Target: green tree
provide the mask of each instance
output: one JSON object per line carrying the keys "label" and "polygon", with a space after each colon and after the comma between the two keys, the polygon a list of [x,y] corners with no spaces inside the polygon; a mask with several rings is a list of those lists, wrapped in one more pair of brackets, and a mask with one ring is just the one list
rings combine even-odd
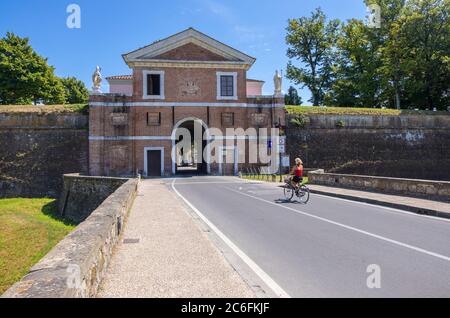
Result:
{"label": "green tree", "polygon": [[38,55],[30,45],[28,38],[20,38],[12,33],[8,32],[4,38],[0,39],[0,104],[29,104],[34,101],[42,100],[48,104],[62,103],[65,101],[64,90],[60,80],[54,74],[54,68],[48,65],[46,59]]}
{"label": "green tree", "polygon": [[393,73],[402,78],[402,98],[407,100],[408,106],[416,108],[445,109],[449,101],[448,93],[450,89],[450,66],[449,62],[450,48],[450,24],[449,20],[450,0],[410,0],[406,4],[401,18],[393,24],[391,41],[386,44],[384,56],[387,62],[384,70],[388,75]]}
{"label": "green tree", "polygon": [[325,94],[331,85],[333,77],[333,50],[336,40],[336,36],[339,31],[340,21],[336,20],[327,21],[325,14],[318,8],[312,13],[311,17],[302,17],[298,19],[292,19],[288,20],[286,42],[288,46],[287,56],[291,59],[295,59],[299,61],[301,65],[297,67],[290,61],[287,68],[287,78],[291,80],[297,85],[301,85],[302,88],[306,86],[311,92],[312,96],[311,101],[315,107],[323,103]]}
{"label": "green tree", "polygon": [[[392,37],[391,31],[394,23],[401,15],[406,0],[365,0],[365,5],[377,4],[381,10],[380,28],[371,28],[362,21],[357,19],[351,19],[343,26],[336,43],[336,78],[329,93],[326,98],[328,103],[340,106],[372,107],[385,106],[393,106],[393,95],[399,97],[399,91],[401,79],[398,67],[394,62],[386,66],[387,61],[384,57],[386,43],[390,42]],[[398,97],[395,103],[400,104]]]}
{"label": "green tree", "polygon": [[338,106],[363,107],[376,107],[379,103],[379,94],[381,85],[381,81],[378,69],[380,66],[380,61],[378,53],[378,44],[373,39],[367,26],[361,20],[353,19],[343,26],[336,43],[335,66],[334,70],[335,78],[330,91],[325,98],[327,104],[332,104]]}
{"label": "green tree", "polygon": [[401,51],[396,51],[388,52],[387,47],[394,40],[395,36],[392,31],[395,27],[395,23],[400,19],[404,13],[404,8],[407,2],[406,0],[365,0],[366,5],[375,4],[379,5],[381,10],[381,27],[378,29],[371,29],[373,37],[377,38],[378,47],[377,47],[379,66],[377,73],[380,77],[380,100],[382,105],[390,107],[401,108],[401,91],[403,84],[403,75],[398,61],[401,57]]}
{"label": "green tree", "polygon": [[68,77],[66,78],[62,78],[61,80],[65,90],[66,103],[71,104],[80,104],[88,102],[89,94],[88,90],[83,82],[79,80],[74,77]]}
{"label": "green tree", "polygon": [[302,99],[298,94],[297,90],[292,86],[290,86],[288,90],[288,94],[286,95],[285,96],[285,104],[288,105],[294,105],[294,106],[303,104],[302,103]]}

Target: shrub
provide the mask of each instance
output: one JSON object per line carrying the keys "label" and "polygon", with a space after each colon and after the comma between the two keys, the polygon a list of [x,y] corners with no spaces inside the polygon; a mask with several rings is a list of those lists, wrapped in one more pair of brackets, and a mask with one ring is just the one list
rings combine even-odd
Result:
{"label": "shrub", "polygon": [[310,119],[309,117],[304,115],[301,115],[291,119],[290,123],[296,127],[299,128],[306,128],[310,123]]}
{"label": "shrub", "polygon": [[337,128],[344,128],[345,126],[345,124],[343,120],[338,120],[335,125]]}

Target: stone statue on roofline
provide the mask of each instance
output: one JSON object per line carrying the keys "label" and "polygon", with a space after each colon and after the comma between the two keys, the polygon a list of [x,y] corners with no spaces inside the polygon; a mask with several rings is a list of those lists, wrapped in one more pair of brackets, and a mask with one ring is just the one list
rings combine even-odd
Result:
{"label": "stone statue on roofline", "polygon": [[94,93],[102,93],[101,90],[102,77],[101,73],[101,69],[98,65],[92,77],[93,85],[93,87],[92,88]]}
{"label": "stone statue on roofline", "polygon": [[282,96],[282,74],[279,73],[277,69],[274,76],[274,84],[275,90],[274,95],[277,96]]}

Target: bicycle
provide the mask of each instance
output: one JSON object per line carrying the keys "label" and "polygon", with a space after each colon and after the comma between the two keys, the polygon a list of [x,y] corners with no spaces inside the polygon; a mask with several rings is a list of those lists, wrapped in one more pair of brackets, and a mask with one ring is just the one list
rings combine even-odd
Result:
{"label": "bicycle", "polygon": [[306,204],[309,202],[310,196],[310,191],[308,187],[304,184],[300,185],[301,186],[297,189],[292,185],[291,180],[290,178],[289,178],[285,180],[285,185],[283,186],[285,199],[290,202],[294,196],[294,194],[296,195],[301,203]]}

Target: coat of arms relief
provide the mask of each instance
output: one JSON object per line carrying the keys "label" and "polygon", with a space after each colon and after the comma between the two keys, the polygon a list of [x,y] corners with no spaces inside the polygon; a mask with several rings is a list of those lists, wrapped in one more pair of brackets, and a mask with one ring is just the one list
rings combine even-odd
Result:
{"label": "coat of arms relief", "polygon": [[198,82],[198,80],[193,80],[189,79],[191,80],[184,80],[180,82],[180,92],[181,96],[186,97],[198,97],[200,94],[200,88]]}

